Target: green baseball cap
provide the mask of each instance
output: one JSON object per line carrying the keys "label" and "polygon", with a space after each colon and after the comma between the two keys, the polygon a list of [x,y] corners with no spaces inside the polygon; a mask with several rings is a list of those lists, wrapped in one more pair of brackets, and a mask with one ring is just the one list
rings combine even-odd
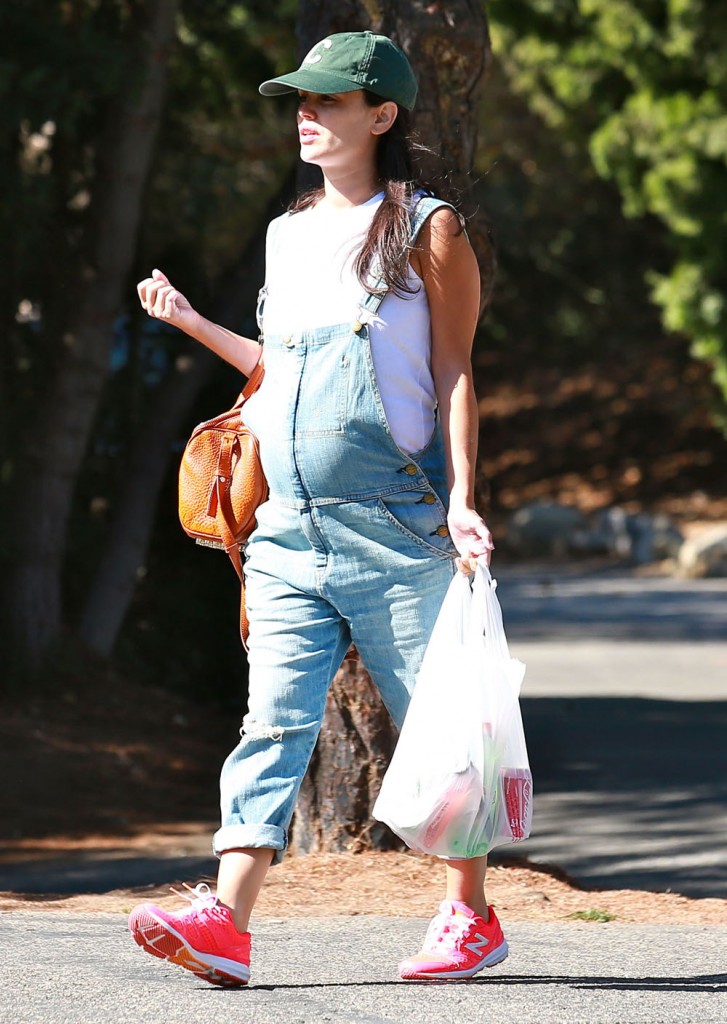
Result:
{"label": "green baseball cap", "polygon": [[400,48],[388,37],[365,31],[332,34],[315,45],[303,60],[300,70],[263,82],[258,89],[262,95],[272,96],[299,90],[321,94],[342,93],[365,89],[387,100],[392,100],[410,111],[414,106],[417,94],[417,83],[409,61]]}

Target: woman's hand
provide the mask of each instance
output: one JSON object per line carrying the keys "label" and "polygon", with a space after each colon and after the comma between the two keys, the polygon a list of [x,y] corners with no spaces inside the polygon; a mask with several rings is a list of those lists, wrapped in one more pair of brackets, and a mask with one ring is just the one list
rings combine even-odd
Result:
{"label": "woman's hand", "polygon": [[451,538],[461,557],[457,561],[458,569],[467,574],[474,572],[477,558],[484,556],[488,566],[494,546],[491,533],[485,522],[474,508],[466,506],[454,507],[450,506],[447,520]]}
{"label": "woman's hand", "polygon": [[193,323],[199,317],[187,299],[177,290],[173,287],[166,276],[160,271],[156,269],[152,273],[152,277],[144,280],[137,285],[137,290],[142,306],[150,316],[163,320],[189,333]]}
{"label": "woman's hand", "polygon": [[137,289],[141,304],[150,316],[157,318],[177,327],[221,357],[245,375],[249,377],[261,358],[261,343],[239,335],[206,319],[195,311],[185,296],[175,289],[163,273],[155,268],[151,277],[139,282]]}

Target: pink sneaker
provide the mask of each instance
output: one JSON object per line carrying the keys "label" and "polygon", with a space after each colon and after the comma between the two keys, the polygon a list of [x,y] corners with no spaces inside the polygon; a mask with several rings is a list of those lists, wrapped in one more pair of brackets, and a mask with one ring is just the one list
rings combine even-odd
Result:
{"label": "pink sneaker", "polygon": [[129,928],[135,941],[147,952],[189,970],[200,978],[213,984],[229,987],[247,984],[250,974],[250,932],[242,933],[237,930],[227,909],[219,904],[208,885],[201,883],[194,888],[185,886],[194,894],[194,898],[178,893],[190,902],[191,906],[176,913],[169,913],[154,904],[142,904],[130,914]]}
{"label": "pink sneaker", "polygon": [[485,967],[491,967],[508,957],[508,946],[494,911],[489,907],[489,922],[478,916],[464,903],[457,901],[445,901],[440,904],[439,913],[430,923],[421,952],[402,962],[398,967],[402,979],[459,978],[470,978]]}

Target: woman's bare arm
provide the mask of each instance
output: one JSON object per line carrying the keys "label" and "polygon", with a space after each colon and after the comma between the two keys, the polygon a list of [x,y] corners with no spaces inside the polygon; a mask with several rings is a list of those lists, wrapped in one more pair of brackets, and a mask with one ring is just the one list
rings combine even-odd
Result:
{"label": "woman's bare arm", "polygon": [[452,210],[439,209],[427,220],[420,234],[420,265],[430,307],[432,338],[432,369],[445,443],[450,501],[448,523],[452,540],[463,558],[488,555],[493,548],[491,532],[474,507],[474,486],[479,426],[478,410],[473,383],[471,360],[472,345],[479,312],[480,280],[476,257]]}

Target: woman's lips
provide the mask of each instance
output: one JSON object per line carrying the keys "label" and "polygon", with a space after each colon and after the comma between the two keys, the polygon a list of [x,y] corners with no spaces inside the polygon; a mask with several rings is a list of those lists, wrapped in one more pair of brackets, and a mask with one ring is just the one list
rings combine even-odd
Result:
{"label": "woman's lips", "polygon": [[299,131],[300,140],[301,144],[309,144],[315,140],[318,136],[318,132],[308,129],[303,129]]}

